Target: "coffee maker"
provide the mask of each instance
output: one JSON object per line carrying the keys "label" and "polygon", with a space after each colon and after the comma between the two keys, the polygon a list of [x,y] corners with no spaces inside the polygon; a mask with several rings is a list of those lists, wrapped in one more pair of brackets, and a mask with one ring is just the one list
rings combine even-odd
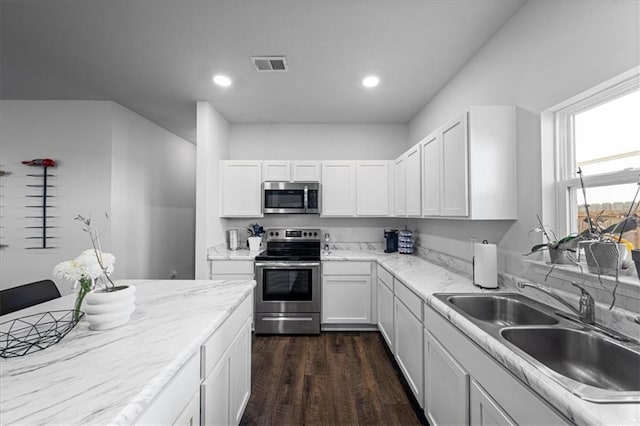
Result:
{"label": "coffee maker", "polygon": [[398,252],[398,229],[384,229],[385,248],[384,252],[387,253]]}

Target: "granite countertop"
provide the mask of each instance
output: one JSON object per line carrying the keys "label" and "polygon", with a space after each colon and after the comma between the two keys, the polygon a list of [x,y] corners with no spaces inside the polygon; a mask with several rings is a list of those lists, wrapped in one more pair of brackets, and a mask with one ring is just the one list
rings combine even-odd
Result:
{"label": "granite countertop", "polygon": [[[3,424],[132,424],[193,354],[197,354],[200,346],[251,293],[256,281],[235,281],[129,280],[125,281],[136,286],[136,308],[128,324],[109,330],[91,332],[86,321],[82,321],[60,342],[44,350],[16,358],[0,359],[0,417]],[[0,317],[2,322],[15,318],[56,309],[71,309],[75,300],[72,294],[52,301]]]}
{"label": "granite countertop", "polygon": [[[524,383],[528,383],[530,387],[570,420],[580,425],[625,424],[640,424],[640,404],[635,403],[617,404],[606,404],[594,403],[583,400],[561,386],[534,366],[468,320],[431,295],[435,293],[504,292],[520,293],[564,311],[565,308],[552,298],[542,293],[519,289],[516,285],[517,277],[501,273],[500,288],[496,290],[485,290],[473,285],[471,278],[415,256],[396,253],[389,254],[382,252],[380,248],[373,245],[360,244],[348,249],[332,249],[329,254],[322,254],[321,261],[374,261],[389,271],[399,280],[417,294],[427,303]],[[606,306],[598,304],[597,309],[599,323],[637,338],[640,338],[640,328],[632,322],[635,314],[616,308],[610,311]],[[577,306],[577,295],[559,291],[557,292]]]}

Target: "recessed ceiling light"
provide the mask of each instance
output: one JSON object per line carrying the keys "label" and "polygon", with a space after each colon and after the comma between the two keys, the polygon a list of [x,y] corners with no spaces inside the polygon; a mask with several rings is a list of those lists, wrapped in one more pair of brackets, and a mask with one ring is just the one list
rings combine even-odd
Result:
{"label": "recessed ceiling light", "polygon": [[369,75],[371,76],[366,76],[362,81],[362,85],[367,88],[371,88],[375,87],[379,84],[380,80],[378,76]]}
{"label": "recessed ceiling light", "polygon": [[213,77],[213,82],[218,85],[224,87],[229,87],[232,83],[231,79],[224,75],[218,74]]}

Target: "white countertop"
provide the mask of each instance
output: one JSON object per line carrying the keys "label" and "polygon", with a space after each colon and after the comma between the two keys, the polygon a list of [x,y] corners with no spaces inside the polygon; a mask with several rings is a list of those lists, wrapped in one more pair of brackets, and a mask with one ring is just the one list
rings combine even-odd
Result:
{"label": "white countertop", "polygon": [[[172,280],[160,281],[142,280],[136,281],[125,281],[136,286],[136,309],[128,323],[112,330],[90,331],[86,321],[82,321],[58,343],[44,350],[16,358],[0,359],[0,417],[2,425],[17,424],[132,424],[154,398],[199,347],[252,292],[256,281],[194,281]],[[71,309],[74,301],[73,294],[1,317],[2,322],[31,314],[59,309]]]}
{"label": "white countertop", "polygon": [[[321,261],[369,261],[376,262],[390,272],[478,345],[523,382],[545,399],[560,412],[577,424],[582,425],[629,424],[640,425],[640,403],[616,404],[602,404],[589,402],[581,399],[565,389],[524,359],[437,299],[430,296],[435,293],[508,292],[520,293],[546,304],[563,309],[555,300],[542,293],[533,293],[529,290],[520,290],[515,284],[516,277],[502,274],[501,288],[497,290],[485,290],[473,285],[472,281],[469,277],[450,271],[444,267],[436,265],[414,255],[404,255],[397,253],[387,254],[376,248],[369,249],[362,247],[349,250],[331,250],[330,254],[322,254]],[[610,311],[604,305],[598,305],[598,322],[632,336],[638,338],[640,329],[633,321],[634,313],[615,308]],[[577,306],[577,295],[560,292],[560,293]]]}

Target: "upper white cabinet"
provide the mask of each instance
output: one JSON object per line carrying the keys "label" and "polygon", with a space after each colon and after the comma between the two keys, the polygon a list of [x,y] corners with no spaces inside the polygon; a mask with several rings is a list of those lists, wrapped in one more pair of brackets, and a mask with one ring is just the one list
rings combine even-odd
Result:
{"label": "upper white cabinet", "polygon": [[421,147],[422,165],[422,215],[427,216],[438,216],[441,214],[440,203],[440,175],[441,169],[440,165],[441,151],[441,137],[439,132],[434,132],[420,142]]}
{"label": "upper white cabinet", "polygon": [[406,173],[406,158],[404,155],[395,160],[394,167],[394,216],[406,216],[406,192],[405,187],[406,183],[405,179]]}
{"label": "upper white cabinet", "polygon": [[417,217],[421,216],[421,158],[420,145],[419,143],[406,152],[405,179],[405,195],[406,215],[412,217]]}
{"label": "upper white cabinet", "polygon": [[283,181],[287,182],[291,180],[291,166],[289,161],[263,161],[262,164],[262,181]]}
{"label": "upper white cabinet", "polygon": [[291,161],[291,180],[295,182],[321,182],[321,163],[317,161]]}
{"label": "upper white cabinet", "polygon": [[441,134],[442,143],[441,160],[440,159],[442,179],[441,184],[441,216],[468,216],[469,209],[468,184],[468,153],[467,149],[468,145],[467,132],[467,113],[465,112],[447,123],[443,128]]}
{"label": "upper white cabinet", "polygon": [[232,160],[225,160],[220,162],[221,200],[221,217],[262,217],[262,191],[261,187],[262,181],[262,163],[258,161]]}
{"label": "upper white cabinet", "polygon": [[361,161],[356,163],[356,180],[357,184],[356,195],[356,216],[388,216],[390,212],[389,181],[389,161]]}
{"label": "upper white cabinet", "polygon": [[322,163],[322,193],[321,204],[322,216],[354,216],[356,211],[355,193],[356,191],[356,164],[352,161],[330,161]]}
{"label": "upper white cabinet", "polygon": [[452,119],[422,141],[422,216],[429,217],[443,216],[484,220],[499,219],[516,219],[516,172],[515,168],[516,156],[516,108],[512,106],[473,106]]}

